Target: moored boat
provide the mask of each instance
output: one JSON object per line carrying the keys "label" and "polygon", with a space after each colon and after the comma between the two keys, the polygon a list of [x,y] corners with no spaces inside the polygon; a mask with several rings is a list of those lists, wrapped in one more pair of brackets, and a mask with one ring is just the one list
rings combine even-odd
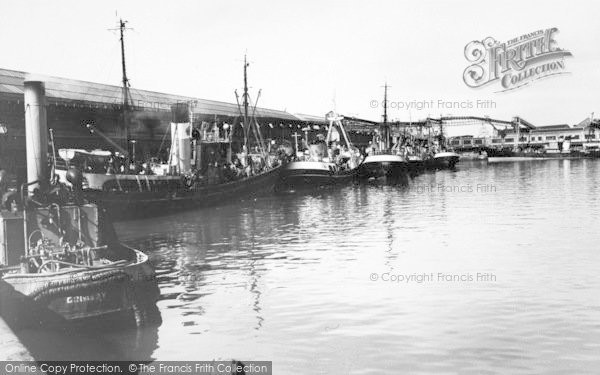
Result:
{"label": "moored boat", "polygon": [[411,172],[416,172],[421,171],[425,168],[424,161],[422,157],[417,155],[407,155],[406,158],[408,167]]}
{"label": "moored boat", "polygon": [[9,323],[30,324],[26,319],[33,318],[38,325],[41,319],[56,323],[108,318],[110,316],[130,316],[139,325],[158,323],[161,318],[155,304],[159,295],[153,268],[149,265],[147,256],[141,252],[119,243],[111,223],[106,215],[96,205],[83,203],[81,191],[81,174],[73,168],[66,176],[71,183],[72,189],[54,179],[49,178],[47,163],[47,145],[44,84],[37,81],[25,81],[26,134],[27,142],[27,178],[29,182],[21,187],[21,197],[15,192],[8,191],[2,192],[3,200],[0,212],[0,239],[3,245],[0,255],[0,313]]}
{"label": "moored boat", "polygon": [[359,167],[358,172],[358,176],[362,178],[398,177],[408,170],[408,162],[403,156],[389,152],[371,155],[367,155]]}
{"label": "moored boat", "polygon": [[[352,144],[346,132],[342,123],[343,118],[332,111],[325,115],[329,123],[326,137],[318,140],[306,149],[307,155],[298,156],[296,152],[296,159],[283,166],[276,187],[277,192],[290,192],[307,189],[319,189],[349,183],[355,178],[360,159],[360,153]],[[345,142],[343,147],[339,145],[340,132]]]}
{"label": "moored boat", "polygon": [[121,174],[111,175],[83,173],[87,185],[84,191],[85,198],[97,203],[108,211],[114,219],[126,219],[140,217],[146,215],[160,215],[176,211],[211,205],[268,194],[272,192],[279,175],[282,166],[275,166],[266,170],[239,179],[222,177],[221,182],[213,183],[204,180],[203,176],[184,176],[180,175],[166,176]]}
{"label": "moored boat", "polygon": [[[113,141],[93,124],[85,124],[89,131],[105,140],[115,151],[89,151],[74,149],[60,149],[56,158],[56,172],[63,182],[69,167],[76,167],[82,171],[84,194],[86,198],[106,209],[114,219],[128,219],[168,213],[173,211],[187,209],[205,205],[211,205],[273,192],[282,162],[276,156],[268,153],[256,118],[249,114],[249,110],[256,111],[256,106],[250,107],[247,84],[247,65],[244,61],[244,95],[238,123],[231,124],[223,123],[194,122],[194,112],[193,103],[180,103],[172,107],[174,121],[170,126],[171,142],[167,160],[152,159],[143,162],[135,160],[135,153]],[[123,93],[128,93],[127,77],[123,71]],[[129,106],[127,99],[130,95],[124,94],[124,112]],[[236,131],[244,134],[243,141],[234,138]],[[255,135],[254,145],[250,144],[249,134]]]}
{"label": "moored boat", "polygon": [[452,152],[448,151],[443,151],[441,152],[435,153],[431,161],[432,167],[439,169],[453,169],[459,161],[460,157],[457,153]]}
{"label": "moored boat", "polygon": [[349,183],[355,176],[355,170],[342,170],[337,164],[328,162],[307,160],[309,161],[294,161],[289,163],[282,169],[276,189],[280,191],[292,192],[298,190],[325,188]]}
{"label": "moored boat", "polygon": [[408,162],[401,154],[399,144],[391,148],[390,133],[387,114],[387,90],[388,86],[386,82],[384,87],[383,112],[383,122],[380,126],[380,135],[375,134],[365,157],[359,166],[357,171],[358,177],[363,179],[380,178],[399,178],[407,173],[408,167]]}

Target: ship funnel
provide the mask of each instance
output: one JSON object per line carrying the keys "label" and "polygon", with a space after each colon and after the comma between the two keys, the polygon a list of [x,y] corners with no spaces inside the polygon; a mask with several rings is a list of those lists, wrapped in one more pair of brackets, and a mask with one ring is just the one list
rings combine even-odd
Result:
{"label": "ship funnel", "polygon": [[37,188],[43,190],[48,187],[49,180],[48,169],[47,149],[48,143],[46,110],[45,103],[45,87],[44,82],[34,80],[26,79],[24,83],[25,126],[26,138],[27,170],[27,183],[37,182],[28,186],[30,192]]}
{"label": "ship funnel", "polygon": [[171,123],[171,144],[169,160],[169,165],[179,173],[189,173],[191,170],[191,132],[192,128],[190,123]]}

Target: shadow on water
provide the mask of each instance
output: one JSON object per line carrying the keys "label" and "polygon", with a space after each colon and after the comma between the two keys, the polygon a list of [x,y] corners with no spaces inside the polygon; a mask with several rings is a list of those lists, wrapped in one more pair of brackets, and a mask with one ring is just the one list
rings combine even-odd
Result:
{"label": "shadow on water", "polygon": [[17,335],[36,360],[102,360],[106,361],[119,360],[153,361],[152,353],[156,350],[158,341],[158,326],[136,328],[129,324],[123,322],[115,324],[70,325],[56,326],[49,328],[26,328],[16,331]]}
{"label": "shadow on water", "polygon": [[374,185],[382,185],[397,186],[401,187],[403,186],[407,186],[411,180],[419,174],[412,174],[409,172],[399,174],[387,176],[377,177],[378,178],[373,177],[359,182],[363,184]]}
{"label": "shadow on water", "polygon": [[230,249],[221,238],[213,237],[219,231],[206,231],[198,229],[199,236],[193,240],[189,237],[184,241],[180,238],[174,238],[163,235],[155,235],[145,243],[154,249],[152,260],[157,271],[157,278],[161,291],[160,301],[168,303],[167,308],[180,310],[184,325],[193,326],[197,323],[194,321],[204,315],[204,307],[202,303],[202,299],[213,294],[214,284],[210,276],[217,274],[240,274],[241,278],[238,282],[244,284],[252,297],[252,309],[255,314],[254,329],[259,330],[264,319],[261,315],[261,291],[259,286],[261,277],[261,261],[274,253],[265,253],[256,248],[256,244],[259,240],[250,235],[246,238],[241,238],[236,235],[231,236],[233,244],[238,244]]}

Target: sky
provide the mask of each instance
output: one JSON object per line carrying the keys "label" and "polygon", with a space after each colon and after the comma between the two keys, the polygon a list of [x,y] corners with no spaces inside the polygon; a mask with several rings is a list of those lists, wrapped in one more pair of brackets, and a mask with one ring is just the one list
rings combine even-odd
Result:
{"label": "sky", "polygon": [[[127,20],[126,46],[127,72],[133,88],[184,95],[235,103],[234,90],[243,87],[242,61],[246,53],[249,60],[249,83],[253,99],[262,90],[258,106],[320,116],[333,109],[345,115],[380,121],[382,112],[383,84],[388,82],[389,119],[407,121],[442,115],[476,115],[508,120],[517,115],[536,125],[577,124],[594,112],[600,117],[600,101],[597,94],[600,81],[600,24],[597,20],[600,3],[592,1],[504,1],[500,2],[427,0],[409,1],[336,1],[332,0],[276,1],[253,0],[249,1],[26,1],[0,0],[0,35],[4,53],[0,55],[0,68],[10,69],[116,85],[121,82],[120,49],[117,32],[109,30],[116,27],[119,17]],[[539,80],[519,89],[503,92],[497,83],[475,89],[467,86],[463,80],[463,72],[470,64],[464,56],[465,46],[472,41],[492,37],[501,42],[538,30],[558,27],[555,39],[559,47],[571,52],[573,56],[564,60],[567,73]],[[477,100],[490,105],[477,107]],[[460,108],[470,102],[474,108]]]}

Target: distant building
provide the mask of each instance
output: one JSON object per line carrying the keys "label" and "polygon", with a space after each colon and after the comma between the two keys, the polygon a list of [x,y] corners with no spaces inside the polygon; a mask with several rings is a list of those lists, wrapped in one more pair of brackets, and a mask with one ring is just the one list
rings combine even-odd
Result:
{"label": "distant building", "polygon": [[513,148],[516,146],[522,149],[530,148],[533,149],[542,149],[550,151],[558,150],[564,141],[569,141],[571,149],[581,149],[596,146],[600,143],[600,122],[596,121],[592,122],[589,118],[576,125],[572,126],[564,124],[541,126],[534,126],[530,128],[521,128],[518,134],[514,129],[509,128],[505,131],[495,131],[492,137],[475,137],[471,135],[466,135],[451,137],[448,140],[449,145],[454,148],[460,150],[476,149],[485,147],[504,148]]}

